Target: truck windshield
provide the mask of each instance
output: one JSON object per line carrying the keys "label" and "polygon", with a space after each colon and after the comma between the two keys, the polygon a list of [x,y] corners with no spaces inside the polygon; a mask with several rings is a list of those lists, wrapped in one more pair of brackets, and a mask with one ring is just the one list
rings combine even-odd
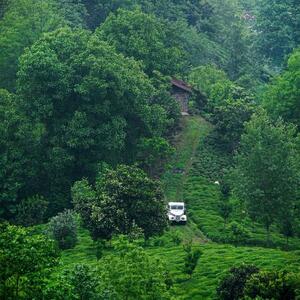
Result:
{"label": "truck windshield", "polygon": [[185,208],[181,205],[172,205],[170,208],[170,209],[175,210],[182,210]]}

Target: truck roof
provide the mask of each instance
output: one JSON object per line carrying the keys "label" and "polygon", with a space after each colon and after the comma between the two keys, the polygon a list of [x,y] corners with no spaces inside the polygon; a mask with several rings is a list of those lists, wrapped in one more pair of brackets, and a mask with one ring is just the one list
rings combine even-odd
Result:
{"label": "truck roof", "polygon": [[167,204],[172,205],[183,205],[184,207],[185,203],[183,202],[170,202]]}

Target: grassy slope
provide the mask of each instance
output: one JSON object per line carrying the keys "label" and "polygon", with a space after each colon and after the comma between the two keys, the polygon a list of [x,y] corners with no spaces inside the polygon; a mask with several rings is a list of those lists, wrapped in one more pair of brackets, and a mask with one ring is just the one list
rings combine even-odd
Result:
{"label": "grassy slope", "polygon": [[[175,280],[176,299],[214,299],[217,284],[227,270],[234,265],[239,265],[243,263],[252,263],[265,269],[278,268],[286,268],[300,271],[300,251],[285,252],[278,249],[271,249],[255,247],[235,247],[231,245],[213,243],[208,241],[202,232],[209,233],[223,227],[223,221],[216,211],[216,204],[219,198],[218,187],[193,171],[193,166],[197,165],[197,160],[201,155],[199,146],[211,129],[211,125],[199,117],[191,117],[183,120],[184,128],[178,139],[177,151],[168,171],[164,175],[163,179],[166,201],[175,200],[184,200],[188,203],[189,222],[187,226],[175,226],[160,239],[159,246],[150,246],[146,248],[149,254],[161,258],[166,261],[168,267]],[[83,263],[96,264],[95,251],[93,243],[86,230],[80,228],[78,245],[73,249],[64,251],[62,255],[62,265],[69,266],[76,263]],[[185,240],[193,238],[195,247],[199,247],[203,254],[191,280],[182,274],[182,270],[184,254],[182,245],[177,245],[172,240],[172,236],[175,232]],[[181,174],[174,174],[174,167],[185,171]]]}

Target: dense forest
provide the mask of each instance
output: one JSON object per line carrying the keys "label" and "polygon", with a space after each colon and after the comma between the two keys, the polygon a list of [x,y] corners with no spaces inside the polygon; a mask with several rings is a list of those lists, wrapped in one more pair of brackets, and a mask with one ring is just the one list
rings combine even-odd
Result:
{"label": "dense forest", "polygon": [[[65,0],[0,0],[0,299],[220,299],[300,299],[300,4],[298,0]],[[167,204],[170,200],[186,203],[188,222],[181,226],[169,223]],[[181,95],[188,94],[187,107],[184,111],[181,101],[173,92],[179,88]]]}

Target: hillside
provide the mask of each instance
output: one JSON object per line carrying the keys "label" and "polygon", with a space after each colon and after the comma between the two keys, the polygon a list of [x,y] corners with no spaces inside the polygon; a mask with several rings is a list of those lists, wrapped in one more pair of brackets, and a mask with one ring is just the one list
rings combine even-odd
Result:
{"label": "hillside", "polygon": [[[0,0],[0,300],[178,300],[182,299],[245,300],[300,300],[300,8],[297,1],[265,0]],[[186,224],[170,223],[181,220]]]}
{"label": "hillside", "polygon": [[[177,225],[171,227],[163,236],[155,238],[145,247],[147,253],[156,258],[161,258],[166,264],[166,268],[170,271],[175,283],[172,292],[176,299],[214,299],[216,295],[216,289],[220,281],[231,267],[243,264],[253,264],[266,270],[283,269],[294,271],[300,269],[300,261],[299,250],[289,251],[251,246],[235,246],[221,242],[217,243],[208,238],[210,236],[215,239],[224,237],[224,222],[218,213],[217,204],[219,200],[219,186],[200,175],[195,175],[193,170],[198,158],[206,153],[201,151],[205,138],[212,131],[212,125],[199,116],[182,118],[182,130],[176,138],[176,152],[163,178],[165,200],[170,201],[181,200],[187,203],[189,220],[186,226]],[[75,248],[63,252],[61,262],[63,266],[69,268],[78,263],[85,263],[91,265],[97,265],[95,245],[86,230],[80,228],[79,240]],[[204,252],[190,280],[183,272],[183,261],[184,257],[183,244],[189,240],[193,240],[193,247]],[[259,226],[254,226],[248,223],[249,229],[253,235],[256,242],[264,241],[265,236]],[[276,242],[284,244],[284,238],[274,230],[273,237]],[[300,240],[295,238],[291,244],[299,247]],[[108,248],[106,255],[111,252]]]}

